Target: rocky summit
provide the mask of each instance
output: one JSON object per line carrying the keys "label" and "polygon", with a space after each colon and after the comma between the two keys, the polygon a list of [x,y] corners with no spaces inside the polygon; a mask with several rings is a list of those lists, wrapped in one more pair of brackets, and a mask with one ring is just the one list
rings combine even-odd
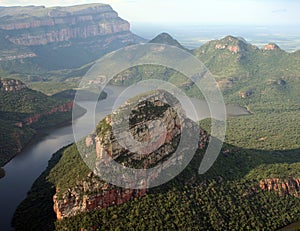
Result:
{"label": "rocky summit", "polygon": [[[76,182],[75,186],[71,187],[64,191],[57,187],[56,192],[53,198],[54,210],[58,220],[92,210],[105,208],[113,205],[122,204],[132,199],[144,196],[147,192],[148,185],[158,180],[162,172],[169,171],[173,168],[178,168],[184,161],[189,150],[189,146],[185,146],[185,150],[179,155],[174,154],[182,137],[182,128],[187,127],[198,132],[196,137],[189,137],[188,140],[196,140],[197,148],[204,148],[208,141],[208,134],[202,130],[200,131],[195,123],[188,119],[181,116],[181,112],[178,104],[179,102],[169,105],[167,99],[172,99],[173,96],[164,91],[157,91],[148,96],[140,97],[137,104],[130,101],[100,122],[95,132],[91,133],[82,141],[77,144],[77,148],[81,151],[81,155],[87,164],[91,159],[95,162],[88,165],[92,171],[83,179]],[[107,174],[113,174],[105,171],[107,170],[111,171],[111,165],[109,165],[112,160],[116,161],[122,166],[138,169],[148,169],[156,166],[162,164],[159,169],[148,173],[147,177],[142,177],[129,180],[124,172],[120,181],[126,181],[131,187],[123,188],[115,186],[97,177]],[[147,142],[137,150],[133,150],[129,147],[124,148],[120,144],[129,136],[122,136],[121,140],[117,138],[116,131],[121,133],[118,126],[124,121],[124,113],[130,106],[134,105],[129,116],[129,132],[136,141],[141,142]],[[165,129],[157,125],[157,121],[161,121]]]}

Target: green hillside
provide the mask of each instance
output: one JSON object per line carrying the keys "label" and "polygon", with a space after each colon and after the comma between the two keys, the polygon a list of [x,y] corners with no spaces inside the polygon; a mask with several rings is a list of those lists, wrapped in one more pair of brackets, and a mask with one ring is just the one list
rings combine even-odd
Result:
{"label": "green hillside", "polygon": [[[273,110],[298,109],[299,107],[300,67],[299,52],[289,53],[282,50],[275,44],[269,44],[272,50],[259,49],[240,38],[236,38],[228,35],[225,39],[211,41],[197,49],[193,50],[193,54],[201,60],[208,68],[217,80],[220,87],[223,90],[226,102],[237,103],[244,106],[248,106],[252,111],[264,110],[262,111]],[[245,93],[246,97],[240,97]]]}
{"label": "green hillside", "polygon": [[[17,230],[43,229],[48,230],[170,230],[276,230],[300,219],[300,198],[292,195],[282,195],[274,191],[263,191],[258,187],[261,180],[276,178],[281,180],[300,179],[300,138],[299,134],[300,114],[300,52],[286,53],[274,44],[269,44],[266,48],[260,49],[239,38],[228,36],[223,39],[210,42],[192,51],[208,68],[216,78],[223,92],[226,103],[232,103],[248,107],[254,113],[248,116],[228,118],[227,125],[226,139],[221,153],[212,168],[204,175],[198,175],[197,171],[203,156],[203,151],[199,150],[187,168],[173,180],[163,186],[150,190],[146,196],[120,205],[84,213],[59,221],[55,220],[52,197],[55,193],[54,188],[58,185],[63,186],[63,191],[72,188],[77,182],[86,178],[89,171],[82,161],[74,144],[61,150],[53,156],[46,171],[38,178],[27,197],[17,209],[13,223]],[[115,77],[112,83],[118,85],[129,85],[139,80],[153,78],[167,80],[183,88],[192,96],[200,97],[200,93],[194,90],[192,85],[187,85],[187,79],[173,70],[148,65],[127,70]],[[200,121],[200,126],[209,131],[210,127],[209,120]],[[291,188],[299,194],[299,188]],[[173,41],[168,38],[162,42]]]}
{"label": "green hillside", "polygon": [[[32,138],[36,134],[36,130],[40,128],[56,125],[72,118],[71,111],[67,112],[61,112],[59,111],[49,114],[50,111],[70,101],[53,97],[47,96],[39,92],[27,88],[22,82],[9,79],[1,79],[0,90],[0,127],[1,125],[0,134],[0,166],[2,166],[20,151]],[[11,90],[7,92],[1,84],[4,82],[8,82],[12,81]],[[39,114],[38,120],[33,120],[33,123],[28,124],[27,120]]]}
{"label": "green hillside", "polygon": [[[107,230],[130,229],[141,230],[158,228],[163,230],[172,229],[187,230],[191,229],[204,230],[251,230],[259,228],[259,230],[274,230],[298,220],[300,213],[300,200],[292,196],[281,196],[274,192],[265,192],[258,189],[259,180],[271,177],[287,178],[292,177],[299,177],[300,162],[299,149],[283,151],[267,151],[238,148],[226,143],[217,161],[211,169],[204,175],[198,175],[198,168],[204,153],[199,150],[187,168],[173,180],[166,184],[150,190],[146,196],[124,204],[82,214],[55,222],[55,215],[52,208],[53,206],[52,197],[55,193],[54,187],[58,187],[64,191],[75,186],[77,182],[85,179],[90,171],[83,162],[74,144],[61,150],[53,156],[46,171],[35,182],[28,196],[21,204],[15,214],[13,223],[16,230],[28,230],[35,229],[54,230],[75,230],[86,229]],[[233,135],[230,139],[238,138],[239,134]],[[231,127],[230,134],[235,134]]]}

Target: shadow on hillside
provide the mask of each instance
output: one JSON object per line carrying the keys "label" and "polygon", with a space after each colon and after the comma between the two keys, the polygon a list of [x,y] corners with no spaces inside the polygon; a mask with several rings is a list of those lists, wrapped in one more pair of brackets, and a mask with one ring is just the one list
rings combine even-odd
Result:
{"label": "shadow on hillside", "polygon": [[[300,162],[300,149],[283,151],[266,151],[250,149],[243,149],[235,147],[231,145],[225,144],[217,160],[209,171],[203,175],[199,175],[198,171],[204,152],[205,151],[200,150],[196,153],[189,165],[175,178],[166,184],[150,190],[149,193],[164,192],[176,187],[182,188],[186,185],[192,185],[199,184],[204,181],[208,181],[212,179],[217,179],[221,177],[224,181],[238,180],[242,179],[253,169],[263,164],[286,163],[291,163]],[[14,215],[12,223],[16,230],[54,230],[56,218],[53,208],[53,202],[52,198],[55,193],[55,187],[53,184],[49,183],[47,179],[51,171],[61,158],[63,151],[59,150],[51,159],[47,168],[37,180],[36,180],[26,198],[19,206]]]}
{"label": "shadow on hillside", "polygon": [[55,193],[55,186],[51,183],[47,179],[52,169],[59,161],[62,155],[62,151],[60,150],[52,156],[51,160],[49,161],[47,169],[41,174],[33,184],[25,199],[21,203],[18,207],[14,214],[12,222],[12,226],[17,230],[27,231],[32,230],[38,230],[51,231],[55,230],[55,224],[56,216],[53,209],[53,202],[52,198]]}

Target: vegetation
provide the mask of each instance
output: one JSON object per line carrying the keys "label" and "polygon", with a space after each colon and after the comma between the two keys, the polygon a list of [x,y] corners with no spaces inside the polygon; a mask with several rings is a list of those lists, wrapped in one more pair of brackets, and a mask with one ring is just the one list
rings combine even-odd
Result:
{"label": "vegetation", "polygon": [[[199,150],[187,168],[178,176],[167,184],[150,190],[147,196],[124,204],[97,211],[93,211],[56,222],[54,217],[52,197],[55,192],[54,187],[63,192],[75,186],[77,182],[85,179],[90,171],[81,159],[75,144],[59,151],[51,160],[47,169],[34,184],[27,197],[18,208],[14,217],[14,225],[17,230],[31,230],[34,226],[36,231],[43,226],[43,230],[51,230],[55,224],[57,230],[78,230],[82,229],[93,230],[114,230],[119,228],[140,230],[151,229],[190,229],[205,230],[209,229],[220,230],[238,230],[242,227],[246,230],[273,230],[296,221],[300,214],[300,200],[291,196],[281,197],[274,192],[264,192],[259,189],[257,179],[266,176],[279,167],[284,171],[276,171],[283,174],[288,166],[295,169],[291,176],[299,172],[300,160],[298,150],[282,152],[278,154],[272,152],[237,149],[230,145],[225,145],[222,153],[213,167],[204,175],[198,175],[197,171],[204,152]],[[273,164],[278,163],[272,168],[264,168]],[[45,224],[49,225],[50,229],[46,229]],[[37,216],[42,213],[46,216]],[[254,177],[253,168],[256,172]],[[229,148],[230,152],[226,152]]]}
{"label": "vegetation", "polygon": [[[258,49],[239,39],[230,36],[218,41],[213,41],[192,52],[202,60],[216,77],[223,91],[226,102],[244,106],[252,111],[253,115],[229,118],[227,122],[228,126],[225,143],[217,160],[211,169],[205,175],[198,175],[198,168],[203,156],[203,151],[199,150],[185,170],[173,180],[162,186],[149,190],[146,196],[124,204],[85,213],[56,222],[52,208],[52,197],[55,192],[54,187],[58,187],[62,193],[87,176],[88,170],[82,161],[74,145],[61,150],[51,160],[48,168],[35,183],[27,197],[18,208],[14,217],[14,225],[17,230],[40,230],[104,230],[276,230],[300,219],[300,199],[289,195],[281,196],[275,192],[262,191],[259,187],[259,180],[269,178],[300,178],[299,95],[299,66],[299,52],[289,54],[279,49],[267,51]],[[116,77],[111,83],[119,85],[128,85],[142,79],[159,78],[172,82],[186,90],[190,96],[200,96],[192,86],[187,84],[187,79],[173,70],[160,67],[154,69],[151,65],[129,69]],[[97,127],[97,134],[104,135],[110,126],[102,120]],[[199,124],[208,131],[210,130],[210,120],[202,120]],[[241,52],[237,53],[222,48],[224,45],[238,47]],[[242,98],[240,93],[251,91],[248,96]],[[220,45],[221,49],[216,49],[216,45]]]}
{"label": "vegetation", "polygon": [[19,152],[20,152],[23,147],[28,143],[35,134],[36,133],[32,128],[28,127],[26,127],[20,128],[14,125],[12,121],[0,119],[0,127],[1,125],[0,134],[0,166],[4,166],[5,162],[6,163]]}
{"label": "vegetation", "polygon": [[[2,166],[23,149],[23,148],[33,137],[36,133],[37,129],[56,125],[71,119],[72,117],[72,112],[57,112],[51,115],[47,115],[51,110],[68,102],[66,99],[60,99],[47,96],[39,92],[26,88],[25,89],[14,91],[5,91],[0,88],[0,127],[1,125],[0,134],[0,166]],[[32,125],[26,122],[29,118],[38,114],[41,115],[38,121],[33,121]]]}
{"label": "vegetation", "polygon": [[4,177],[5,175],[5,170],[1,168],[0,169],[0,179]]}
{"label": "vegetation", "polygon": [[288,197],[279,198],[277,194],[270,192],[262,192],[252,195],[247,193],[251,184],[247,182],[235,182],[220,184],[213,180],[205,186],[200,185],[192,187],[175,188],[163,193],[150,194],[145,197],[119,206],[115,206],[98,211],[94,211],[76,216],[69,219],[64,219],[60,222],[56,222],[56,230],[78,230],[82,229],[93,230],[274,230],[298,218],[299,214],[299,207],[300,203],[299,199]]}

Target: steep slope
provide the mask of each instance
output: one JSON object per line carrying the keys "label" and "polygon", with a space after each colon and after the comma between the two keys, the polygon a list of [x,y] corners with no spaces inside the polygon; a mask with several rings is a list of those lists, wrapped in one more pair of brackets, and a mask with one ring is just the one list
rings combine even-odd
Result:
{"label": "steep slope", "polygon": [[258,48],[247,43],[244,39],[238,38],[232,36],[228,36],[220,40],[214,40],[209,42],[205,44],[199,48],[194,50],[193,54],[201,60],[208,68],[214,75],[222,77],[238,77],[249,76],[256,72],[257,68],[256,63],[251,59],[259,52]]}
{"label": "steep slope", "polygon": [[71,119],[71,111],[73,107],[73,102],[69,100],[65,100],[47,96],[39,92],[34,91],[26,87],[26,85],[19,80],[7,79],[0,79],[0,113],[1,117],[0,121],[1,125],[0,136],[0,165],[2,166],[21,150],[30,140],[36,132],[36,129],[61,123],[67,120]]}
{"label": "steep slope", "polygon": [[158,35],[155,38],[148,42],[151,43],[155,43],[164,44],[172,46],[175,46],[182,49],[187,49],[185,48],[175,39],[170,35],[167,33],[162,33]]}
{"label": "steep slope", "polygon": [[2,65],[8,62],[26,59],[30,63],[37,64],[44,69],[56,69],[71,68],[81,66],[98,58],[105,53],[133,43],[143,40],[130,32],[130,24],[126,21],[120,18],[116,12],[108,5],[104,4],[88,4],[68,7],[57,7],[47,8],[42,6],[12,7],[0,7],[0,40],[9,46],[1,46],[2,55],[0,60]]}
{"label": "steep slope", "polygon": [[[300,85],[299,79],[300,77],[300,60],[297,52],[289,53],[279,48],[276,44],[272,43],[267,44],[261,49],[246,42],[245,39],[228,36],[220,40],[211,41],[193,51],[193,54],[201,60],[208,68],[218,81],[218,85],[223,91],[227,102],[237,103],[248,107],[252,110],[278,110],[280,105],[286,105],[286,108],[291,108],[295,109],[297,104],[297,98],[300,97],[298,89]],[[261,106],[268,102],[268,105]]]}
{"label": "steep slope", "polygon": [[[212,168],[204,175],[199,175],[198,171],[209,136],[201,128],[199,136],[199,148],[194,157],[182,173],[168,183],[149,190],[136,190],[120,188],[107,183],[100,179],[86,166],[76,146],[72,145],[57,152],[50,161],[47,169],[34,184],[29,194],[16,211],[13,222],[15,230],[54,230],[76,230],[80,229],[93,230],[101,229],[114,230],[123,228],[139,230],[148,229],[175,229],[186,230],[190,228],[201,230],[251,230],[257,228],[261,230],[277,229],[296,220],[300,214],[300,200],[296,197],[300,191],[296,189],[283,197],[276,189],[266,190],[265,185],[270,177],[276,177],[286,183],[288,187],[295,187],[294,181],[284,181],[285,169],[292,169],[289,177],[299,178],[299,164],[291,164],[300,160],[297,150],[277,153],[243,149],[225,144],[217,161]],[[95,132],[80,142],[87,151],[86,160],[90,158],[90,151],[96,158],[95,170],[97,171],[97,161],[105,161],[105,153],[121,164],[131,167],[139,168],[143,167],[147,168],[171,157],[181,134],[178,128],[177,120],[172,108],[161,103],[155,93],[148,103],[141,101],[132,111],[130,123],[131,133],[138,141],[147,139],[150,128],[145,125],[158,119],[166,125],[168,137],[155,153],[150,153],[146,156],[141,156],[123,149],[118,144],[112,132],[112,116],[107,117],[99,123]],[[114,115],[118,117],[124,109],[120,108]],[[275,176],[269,173],[275,172]]]}

